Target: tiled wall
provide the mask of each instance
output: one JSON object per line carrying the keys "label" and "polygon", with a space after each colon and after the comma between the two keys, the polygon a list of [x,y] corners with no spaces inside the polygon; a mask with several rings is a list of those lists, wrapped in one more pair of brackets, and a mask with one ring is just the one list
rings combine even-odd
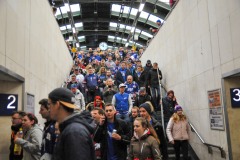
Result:
{"label": "tiled wall", "polygon": [[[227,140],[225,131],[210,130],[209,117],[209,110],[207,98],[207,91],[215,89],[222,88],[221,83],[222,74],[240,68],[240,33],[239,29],[240,23],[240,2],[236,0],[180,0],[178,4],[151,43],[145,52],[141,60],[144,64],[149,59],[158,62],[159,66],[163,73],[163,78],[162,82],[168,89],[172,89],[176,92],[176,96],[179,103],[183,106],[186,113],[189,118],[206,142],[221,146],[228,152]],[[208,154],[207,148],[202,144],[194,133],[191,138],[191,143],[198,155],[200,159],[221,159],[220,152],[214,149],[213,155]]]}
{"label": "tiled wall", "polygon": [[[55,88],[60,87],[64,80],[66,79],[72,65],[72,60],[60,31],[57,23],[47,0],[0,0],[0,64],[6,68],[25,78],[24,91],[35,95],[35,113],[40,121],[42,121],[42,117],[38,114],[39,108],[38,101],[43,98],[47,97],[49,92]],[[10,117],[0,117],[0,138],[1,136],[0,145],[0,159],[7,159],[10,136]],[[3,88],[0,83],[0,92],[4,92]]]}

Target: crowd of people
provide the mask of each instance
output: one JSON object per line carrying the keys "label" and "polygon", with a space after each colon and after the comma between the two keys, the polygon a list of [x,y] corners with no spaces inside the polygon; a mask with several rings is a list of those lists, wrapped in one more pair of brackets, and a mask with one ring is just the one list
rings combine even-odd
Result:
{"label": "crowd of people", "polygon": [[[87,52],[81,51],[72,54],[74,64],[70,72],[70,75],[65,88],[56,88],[48,94],[48,98],[43,99],[39,101],[40,109],[39,113],[46,121],[43,129],[38,125],[38,121],[35,115],[31,113],[26,113],[19,111],[12,114],[12,130],[10,152],[9,160],[23,159],[28,160],[93,160],[97,159],[102,160],[164,160],[168,159],[167,141],[173,145],[176,152],[176,159],[180,158],[180,148],[182,148],[183,158],[187,160],[188,154],[188,150],[189,128],[186,116],[182,113],[182,107],[178,105],[176,98],[172,90],[168,91],[166,96],[161,101],[160,82],[163,76],[156,62],[152,64],[149,59],[144,67],[139,59],[143,52],[140,48],[138,52],[133,49],[129,51],[121,47],[115,51],[110,50],[102,51],[98,48],[94,50],[90,48]],[[164,121],[165,127],[155,118],[153,113],[160,110],[161,103],[163,105]]]}

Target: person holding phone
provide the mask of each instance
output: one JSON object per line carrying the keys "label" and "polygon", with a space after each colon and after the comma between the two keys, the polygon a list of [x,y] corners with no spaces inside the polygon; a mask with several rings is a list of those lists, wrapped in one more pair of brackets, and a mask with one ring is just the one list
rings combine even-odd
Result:
{"label": "person holding phone", "polygon": [[103,94],[103,99],[105,103],[111,103],[112,101],[113,96],[118,92],[117,86],[114,85],[112,78],[108,78],[106,81],[106,86],[104,87]]}

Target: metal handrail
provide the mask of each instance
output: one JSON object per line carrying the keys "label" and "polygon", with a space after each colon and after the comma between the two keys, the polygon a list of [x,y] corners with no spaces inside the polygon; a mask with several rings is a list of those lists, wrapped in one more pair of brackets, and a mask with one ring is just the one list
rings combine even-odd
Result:
{"label": "metal handrail", "polygon": [[197,131],[193,125],[189,122],[189,124],[193,132],[195,132],[198,137],[201,141],[202,143],[208,147],[208,151],[211,155],[213,152],[211,147],[214,147],[219,149],[221,153],[221,157],[224,158],[226,158],[226,153],[223,148],[224,147],[222,147],[215,145],[207,143],[206,143]]}

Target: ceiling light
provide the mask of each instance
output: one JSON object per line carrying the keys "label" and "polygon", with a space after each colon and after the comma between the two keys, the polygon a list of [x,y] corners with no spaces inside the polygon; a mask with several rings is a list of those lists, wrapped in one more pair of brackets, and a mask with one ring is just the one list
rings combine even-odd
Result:
{"label": "ceiling light", "polygon": [[145,4],[143,3],[141,3],[139,7],[139,10],[138,10],[140,13],[143,9]]}
{"label": "ceiling light", "polygon": [[154,12],[156,14],[158,12],[156,8],[155,7]]}
{"label": "ceiling light", "polygon": [[67,12],[70,12],[70,8],[68,3],[66,3],[64,4]]}
{"label": "ceiling light", "polygon": [[125,45],[125,47],[128,47],[129,43],[127,42]]}
{"label": "ceiling light", "polygon": [[79,43],[76,43],[76,47],[79,48]]}

